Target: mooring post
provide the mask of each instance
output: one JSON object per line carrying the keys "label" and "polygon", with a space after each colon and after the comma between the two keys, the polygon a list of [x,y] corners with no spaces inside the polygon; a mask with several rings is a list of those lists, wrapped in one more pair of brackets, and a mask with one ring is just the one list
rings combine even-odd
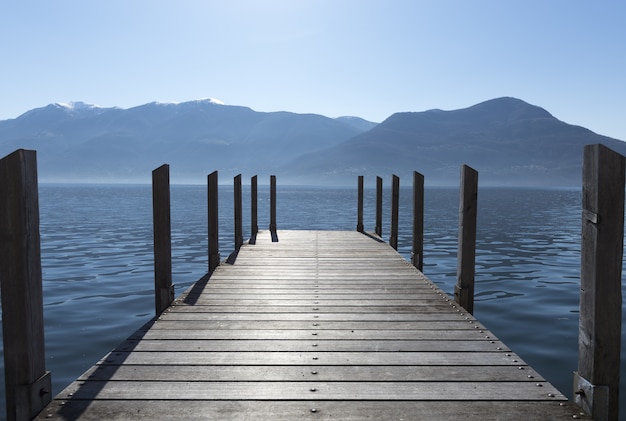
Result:
{"label": "mooring post", "polygon": [[398,248],[398,235],[399,203],[399,177],[395,175],[392,175],[392,181],[391,222],[391,231],[390,236],[389,243],[396,251]]}
{"label": "mooring post", "polygon": [[239,250],[243,244],[243,234],[242,191],[242,178],[241,174],[234,177],[234,241],[235,251]]}
{"label": "mooring post", "polygon": [[218,172],[216,171],[208,175],[208,235],[209,273],[212,273],[216,269],[220,262],[219,239],[218,185]]}
{"label": "mooring post", "polygon": [[471,314],[473,315],[474,297],[475,260],[476,238],[477,204],[478,184],[478,172],[467,165],[462,165],[461,172],[459,215],[458,250],[457,277],[457,282],[455,286],[454,295],[455,301]]}
{"label": "mooring post", "polygon": [[583,168],[581,269],[578,371],[574,373],[575,402],[596,420],[618,420],[619,414],[620,348],[622,310],[621,280],[624,232],[625,168],[625,157],[602,145],[585,145]]}
{"label": "mooring post", "polygon": [[154,254],[155,284],[155,311],[157,316],[161,314],[171,303],[174,299],[174,289],[172,283],[171,226],[170,185],[170,180],[169,165],[165,164],[152,172],[153,214],[153,232]]}
{"label": "mooring post", "polygon": [[277,241],[277,237],[276,233],[277,231],[276,216],[276,176],[272,175],[270,177],[270,227],[269,227],[271,234],[273,243]]}
{"label": "mooring post", "polygon": [[382,238],[382,224],[383,202],[383,179],[377,175],[376,180],[376,215],[375,234]]}
{"label": "mooring post", "polygon": [[419,271],[423,271],[423,245],[424,223],[424,175],[414,171],[413,176],[413,247],[411,255],[411,262]]}
{"label": "mooring post", "polygon": [[364,176],[358,176],[358,194],[357,217],[357,228],[356,228],[358,232],[364,232],[363,216],[364,200]]}
{"label": "mooring post", "polygon": [[251,236],[248,244],[256,244],[256,237],[258,233],[258,194],[257,177],[256,175],[251,178]]}
{"label": "mooring post", "polygon": [[51,377],[45,366],[42,278],[39,220],[37,168],[36,151],[20,149],[0,160],[0,257],[0,269],[4,356],[7,420],[32,420],[51,400]]}

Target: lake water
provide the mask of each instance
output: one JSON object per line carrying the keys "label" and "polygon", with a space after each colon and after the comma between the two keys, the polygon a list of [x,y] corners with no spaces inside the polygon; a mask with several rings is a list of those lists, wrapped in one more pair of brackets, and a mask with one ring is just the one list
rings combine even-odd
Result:
{"label": "lake water", "polygon": [[[153,288],[152,209],[151,187],[147,185],[45,185],[40,185],[41,237],[47,367],[52,373],[54,395],[153,316],[154,310]],[[525,360],[564,393],[571,397],[572,371],[577,369],[577,353],[580,245],[580,192],[573,190],[548,190],[480,188],[479,193],[475,299],[475,316]],[[173,260],[173,277],[178,295],[207,272],[207,195],[205,186],[171,186]],[[281,186],[279,181],[277,199],[277,229],[313,229],[352,230],[356,228],[357,193],[355,188],[321,188]],[[451,295],[455,284],[458,220],[458,189],[425,189],[424,273]],[[232,186],[220,186],[220,246],[223,259],[233,248],[232,229],[233,209]],[[411,247],[412,195],[410,187],[401,188],[399,252],[409,260]],[[269,224],[269,187],[259,185],[259,227],[265,230]],[[365,229],[373,232],[375,217],[375,192],[373,182],[365,195]],[[389,183],[385,181],[383,238],[389,239]],[[244,237],[249,236],[249,186],[244,186]],[[5,417],[3,381],[0,392],[3,398],[0,417]],[[626,380],[626,371],[622,368],[622,380]],[[626,347],[622,344],[622,358]]]}

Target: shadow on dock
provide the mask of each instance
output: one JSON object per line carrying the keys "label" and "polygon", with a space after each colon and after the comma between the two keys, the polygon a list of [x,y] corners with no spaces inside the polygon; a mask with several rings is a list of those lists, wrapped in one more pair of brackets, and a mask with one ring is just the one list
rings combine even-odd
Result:
{"label": "shadow on dock", "polygon": [[[80,377],[81,381],[72,383],[66,390],[57,396],[57,400],[61,398],[62,402],[59,408],[58,413],[62,419],[71,420],[79,419],[88,409],[92,404],[94,400],[102,391],[107,384],[113,379],[119,368],[123,366],[124,362],[134,350],[157,320],[156,316],[141,327],[108,354],[97,364]],[[77,388],[68,389],[77,385]]]}

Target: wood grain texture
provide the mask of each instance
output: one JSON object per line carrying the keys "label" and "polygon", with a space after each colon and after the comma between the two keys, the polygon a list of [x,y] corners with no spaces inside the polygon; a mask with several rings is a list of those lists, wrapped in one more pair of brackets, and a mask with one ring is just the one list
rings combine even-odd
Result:
{"label": "wood grain texture", "polygon": [[68,419],[393,419],[570,419],[579,412],[566,398],[482,325],[387,245],[359,232],[278,231],[278,242],[272,242],[271,232],[260,231],[255,245],[243,244],[235,262],[218,266],[208,280],[204,278],[175,300],[161,316],[140,329],[63,391],[39,418]]}

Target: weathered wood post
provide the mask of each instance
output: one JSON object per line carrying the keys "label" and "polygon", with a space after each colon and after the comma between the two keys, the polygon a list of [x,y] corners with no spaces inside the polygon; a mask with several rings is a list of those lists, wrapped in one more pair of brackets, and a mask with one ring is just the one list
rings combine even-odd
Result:
{"label": "weathered wood post", "polygon": [[398,230],[399,208],[399,177],[395,175],[392,175],[392,181],[391,222],[391,231],[390,236],[389,243],[396,251],[398,247]]}
{"label": "weathered wood post", "polygon": [[209,263],[208,268],[210,274],[216,269],[220,262],[219,239],[219,223],[218,200],[218,172],[216,171],[208,175],[208,245]]}
{"label": "weathered wood post", "polygon": [[243,244],[243,222],[242,189],[242,178],[241,174],[234,177],[234,242],[235,252],[239,250]]}
{"label": "weathered wood post", "polygon": [[270,177],[270,226],[269,228],[272,235],[272,241],[275,242],[277,241],[276,230],[277,232],[276,215],[276,176],[272,175]]}
{"label": "weathered wood post", "polygon": [[358,194],[357,217],[357,228],[356,228],[358,232],[364,232],[363,216],[364,200],[364,176],[358,176]]}
{"label": "weathered wood post", "polygon": [[157,317],[170,305],[174,298],[174,289],[172,283],[171,226],[170,185],[170,180],[169,165],[165,164],[152,172],[153,214],[153,232],[154,254],[155,282],[155,310]]}
{"label": "weathered wood post", "polygon": [[16,151],[0,160],[0,257],[0,271],[3,332],[7,420],[32,420],[51,400],[51,377],[45,366],[42,278],[40,241],[37,167],[36,152],[22,149]]}
{"label": "weathered wood post", "polygon": [[602,145],[585,145],[583,168],[581,271],[578,372],[574,373],[575,402],[596,420],[617,420],[619,416],[620,347],[622,298],[621,289],[621,280],[624,232],[625,168],[625,157]]}
{"label": "weathered wood post", "polygon": [[468,312],[473,315],[474,299],[475,259],[476,239],[477,204],[478,184],[478,172],[467,165],[462,165],[461,170],[461,179],[459,213],[458,253],[457,274],[457,281],[454,292],[455,301],[468,311]]}
{"label": "weathered wood post", "polygon": [[256,237],[258,233],[258,192],[257,177],[256,175],[251,178],[251,236],[248,244],[256,244]]}
{"label": "weathered wood post", "polygon": [[423,271],[423,244],[424,222],[424,175],[414,171],[413,176],[413,234],[412,232],[413,241],[411,257],[411,262],[419,271]]}
{"label": "weathered wood post", "polygon": [[382,224],[383,202],[383,179],[377,175],[376,182],[376,215],[375,234],[382,238]]}

